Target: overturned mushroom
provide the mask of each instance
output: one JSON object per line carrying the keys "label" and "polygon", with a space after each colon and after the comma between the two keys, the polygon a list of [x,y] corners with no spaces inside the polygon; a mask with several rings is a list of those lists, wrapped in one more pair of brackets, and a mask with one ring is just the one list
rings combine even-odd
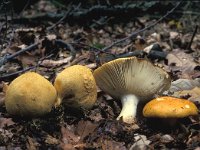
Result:
{"label": "overturned mushroom", "polygon": [[156,94],[161,93],[166,90],[170,87],[171,80],[168,74],[162,69],[154,65],[148,61],[144,59],[139,59],[135,57],[130,58],[122,58],[111,61],[105,64],[98,68],[94,72],[94,76],[96,80],[97,84],[102,90],[106,92],[114,98],[121,99],[122,105],[122,109],[120,114],[117,118],[118,121],[122,117],[122,121],[129,123],[133,123],[136,115],[136,111],[137,105],[140,100],[144,102],[149,100]]}
{"label": "overturned mushroom", "polygon": [[5,104],[7,112],[12,115],[26,117],[35,117],[42,116],[46,114],[52,110],[50,109],[54,106],[56,99],[56,91],[53,85],[46,79],[40,75],[36,73],[32,72],[28,72],[18,77],[14,80],[11,83],[8,87],[5,98]]}
{"label": "overturned mushroom", "polygon": [[84,66],[79,65],[75,65],[65,69],[60,73],[57,76],[55,80],[54,85],[57,91],[58,95],[57,101],[57,105],[60,105],[60,103],[64,103],[63,104],[71,107],[89,109],[93,106],[96,101],[97,97],[97,89],[95,80],[92,73],[90,69]]}

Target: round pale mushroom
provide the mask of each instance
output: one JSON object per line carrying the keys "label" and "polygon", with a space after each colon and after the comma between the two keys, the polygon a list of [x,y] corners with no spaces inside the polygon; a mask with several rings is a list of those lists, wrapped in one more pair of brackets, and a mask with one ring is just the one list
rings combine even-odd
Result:
{"label": "round pale mushroom", "polygon": [[198,114],[198,109],[194,103],[188,100],[173,97],[163,96],[165,97],[160,97],[152,100],[145,105],[143,109],[143,113],[144,117],[159,118],[172,118],[170,119],[182,118],[190,116],[193,116]]}
{"label": "round pale mushroom", "polygon": [[28,117],[37,117],[42,116],[50,112],[56,101],[56,97],[57,97],[56,91],[53,85],[46,79],[40,75],[36,73],[32,72],[28,72],[28,73],[23,74],[15,79],[11,83],[8,87],[7,92],[6,90],[5,103],[6,109],[8,113],[15,116]]}
{"label": "round pale mushroom", "polygon": [[80,65],[75,65],[65,69],[60,73],[57,76],[55,80],[54,85],[57,91],[58,95],[57,102],[57,107],[61,103],[64,105],[76,108],[90,109],[94,104],[96,102],[97,96],[97,89],[95,80],[93,75],[90,69],[84,66]]}
{"label": "round pale mushroom", "polygon": [[135,119],[137,106],[139,101],[144,102],[149,101],[155,94],[159,94],[166,90],[170,87],[171,81],[169,76],[166,71],[159,67],[155,66],[150,62],[144,59],[139,59],[135,57],[128,58],[120,58],[109,62],[96,69],[94,72],[94,76],[98,86],[104,91],[106,92],[114,98],[121,100],[122,104],[122,109],[120,114],[117,118],[118,121],[121,117],[124,122],[129,123],[134,123]]}

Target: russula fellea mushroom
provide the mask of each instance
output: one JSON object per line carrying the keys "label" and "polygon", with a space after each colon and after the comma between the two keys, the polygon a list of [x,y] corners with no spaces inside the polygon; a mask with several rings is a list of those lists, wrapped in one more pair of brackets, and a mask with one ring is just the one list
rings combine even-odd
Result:
{"label": "russula fellea mushroom", "polygon": [[198,114],[198,109],[194,103],[188,100],[173,97],[163,96],[165,97],[160,97],[152,100],[145,105],[143,109],[143,116],[146,117],[154,118],[158,118],[165,119],[162,121],[168,122],[170,126],[173,126],[178,118],[182,118],[190,116],[194,116]]}
{"label": "russula fellea mushroom", "polygon": [[8,113],[15,116],[28,117],[37,117],[42,116],[50,112],[55,103],[57,95],[54,86],[46,79],[40,75],[36,73],[32,72],[28,72],[21,75],[11,82],[6,91],[5,102],[6,109]]}
{"label": "russula fellea mushroom", "polygon": [[93,75],[90,69],[84,66],[80,65],[75,65],[67,68],[58,74],[55,80],[54,85],[57,91],[58,95],[57,101],[57,105],[60,105],[61,102],[64,105],[76,108],[80,108],[89,109],[93,106],[96,101],[97,97],[97,89],[95,80]]}
{"label": "russula fellea mushroom", "polygon": [[118,121],[121,117],[124,122],[129,123],[134,123],[138,101],[143,102],[150,100],[155,94],[161,93],[166,90],[170,87],[171,80],[168,74],[164,70],[159,67],[155,66],[147,60],[143,59],[139,59],[135,57],[131,57],[129,58],[120,58],[109,62],[104,64],[100,67],[94,71],[94,76],[98,86],[104,91],[106,92],[114,98],[121,100],[122,104],[122,108],[121,112],[117,118]]}

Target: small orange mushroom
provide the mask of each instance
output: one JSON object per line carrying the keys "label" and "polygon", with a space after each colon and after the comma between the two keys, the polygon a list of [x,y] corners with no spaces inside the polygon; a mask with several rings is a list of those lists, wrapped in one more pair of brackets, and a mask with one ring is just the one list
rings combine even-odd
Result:
{"label": "small orange mushroom", "polygon": [[145,105],[143,109],[143,115],[144,117],[157,118],[167,119],[167,120],[169,123],[169,125],[173,126],[178,118],[182,118],[190,116],[194,116],[198,114],[198,109],[194,103],[188,100],[173,97],[163,96],[165,97],[160,97],[152,100]]}

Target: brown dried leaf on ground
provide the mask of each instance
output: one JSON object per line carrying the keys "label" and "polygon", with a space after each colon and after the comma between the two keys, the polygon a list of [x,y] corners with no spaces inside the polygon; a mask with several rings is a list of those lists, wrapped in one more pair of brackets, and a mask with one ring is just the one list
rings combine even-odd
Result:
{"label": "brown dried leaf on ground", "polygon": [[61,148],[66,150],[71,149],[71,150],[75,149],[74,146],[75,145],[79,142],[80,138],[80,136],[75,134],[74,131],[74,130],[71,126],[67,126],[67,127],[62,126],[61,129],[62,140],[60,141],[62,141],[60,145]]}
{"label": "brown dried leaf on ground", "polygon": [[134,149],[140,150],[147,149],[149,144],[151,143],[151,141],[147,139],[148,138],[144,135],[135,134],[133,141],[134,140],[135,141],[133,145],[131,146],[130,150],[136,150]]}
{"label": "brown dried leaf on ground", "polygon": [[109,140],[104,138],[101,138],[101,144],[102,150],[127,150],[125,146],[124,147],[125,143],[123,142],[117,142],[113,140]]}
{"label": "brown dried leaf on ground", "polygon": [[177,97],[181,97],[186,98],[194,102],[200,102],[200,78],[197,78],[193,80],[187,79],[179,79],[175,81],[173,81],[169,90],[172,95],[173,96]]}
{"label": "brown dried leaf on ground", "polygon": [[173,72],[179,72],[181,73],[179,77],[182,78],[190,78],[190,77],[194,72],[195,74],[195,68],[200,66],[200,63],[193,60],[195,59],[189,54],[186,54],[186,53],[179,49],[175,49],[175,50],[168,54],[167,56],[168,64],[172,71]]}
{"label": "brown dried leaf on ground", "polygon": [[86,121],[80,120],[82,121],[79,121],[76,132],[77,132],[77,133],[80,137],[80,142],[82,142],[83,141],[85,137],[94,132],[95,128],[96,129],[98,125],[99,124],[93,123],[90,121]]}
{"label": "brown dried leaf on ground", "polygon": [[21,61],[22,65],[24,68],[29,66],[33,66],[36,65],[37,57],[29,54],[28,53],[22,54],[16,58],[20,61]]}
{"label": "brown dried leaf on ground", "polygon": [[12,118],[5,118],[1,117],[0,120],[0,128],[2,128],[10,126],[15,124],[15,122],[13,122]]}
{"label": "brown dried leaf on ground", "polygon": [[28,136],[27,135],[27,139],[26,148],[29,150],[37,150],[39,145],[40,145],[40,144],[36,142],[36,140]]}
{"label": "brown dried leaf on ground", "polygon": [[46,67],[56,67],[60,66],[64,64],[68,64],[70,61],[72,57],[73,56],[69,56],[69,57],[59,60],[43,60],[41,64],[39,65]]}
{"label": "brown dried leaf on ground", "polygon": [[190,90],[188,90],[178,91],[173,94],[173,96],[178,97],[189,97],[188,100],[190,100],[194,102],[199,102],[200,104],[200,87],[196,87]]}
{"label": "brown dried leaf on ground", "polygon": [[46,140],[45,138],[45,143],[46,143],[50,145],[56,145],[60,143],[60,141],[52,136],[51,135],[47,135]]}
{"label": "brown dried leaf on ground", "polygon": [[171,92],[173,92],[185,90],[190,90],[196,87],[200,87],[200,78],[197,78],[193,80],[187,79],[180,79],[176,80],[171,83],[171,86],[169,90]]}

